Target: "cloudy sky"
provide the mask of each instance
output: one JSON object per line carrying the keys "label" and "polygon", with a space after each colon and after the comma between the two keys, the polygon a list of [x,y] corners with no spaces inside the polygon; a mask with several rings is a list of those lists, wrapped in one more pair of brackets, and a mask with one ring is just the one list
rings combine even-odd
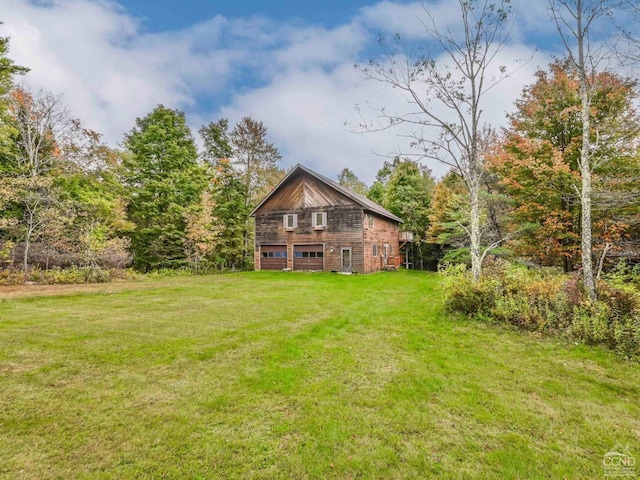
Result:
{"label": "cloudy sky", "polygon": [[[102,133],[109,144],[117,145],[138,117],[148,114],[158,103],[185,111],[195,136],[200,125],[226,117],[232,124],[245,115],[264,122],[269,129],[269,138],[283,153],[283,168],[300,162],[334,179],[342,168],[349,167],[362,179],[370,183],[388,154],[405,151],[407,146],[396,130],[366,134],[354,132],[362,119],[375,120],[375,112],[367,106],[372,103],[400,111],[407,106],[396,91],[368,79],[353,66],[379,54],[378,35],[401,33],[418,45],[423,34],[423,4],[419,2],[360,0],[326,0],[317,3],[298,0],[263,1],[192,0],[0,0],[0,35],[10,37],[11,57],[19,64],[29,67],[28,83],[62,94],[75,115],[90,127]],[[502,53],[498,63],[509,65],[516,59],[533,59],[487,96],[484,120],[498,126],[505,123],[505,112],[510,111],[523,86],[532,81],[533,72],[562,51],[543,1],[533,0],[520,5],[511,43]],[[432,0],[424,4],[443,27],[458,23],[456,0]],[[443,166],[431,165],[437,174],[446,171]]]}

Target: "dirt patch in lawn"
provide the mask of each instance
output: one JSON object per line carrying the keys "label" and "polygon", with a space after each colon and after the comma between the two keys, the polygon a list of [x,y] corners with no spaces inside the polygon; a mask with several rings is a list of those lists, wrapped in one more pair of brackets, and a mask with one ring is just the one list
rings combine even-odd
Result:
{"label": "dirt patch in lawn", "polygon": [[141,288],[144,284],[140,282],[130,281],[125,282],[117,282],[105,284],[84,284],[62,285],[26,285],[0,286],[0,300],[7,299],[48,296],[70,295],[86,293],[115,293],[134,288]]}

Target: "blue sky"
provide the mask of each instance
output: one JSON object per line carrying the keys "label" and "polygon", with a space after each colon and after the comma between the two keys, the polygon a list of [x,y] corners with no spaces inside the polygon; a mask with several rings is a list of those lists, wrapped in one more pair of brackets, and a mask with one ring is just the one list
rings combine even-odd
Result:
{"label": "blue sky", "polygon": [[145,28],[151,31],[162,31],[184,28],[203,19],[221,15],[228,18],[259,16],[268,17],[277,21],[299,21],[309,25],[318,24],[329,27],[341,24],[344,20],[354,17],[360,8],[372,4],[371,0],[330,0],[318,1],[296,0],[259,1],[196,0],[180,2],[179,9],[176,9],[176,2],[169,0],[124,0],[119,3],[133,15],[143,19]]}
{"label": "blue sky", "polygon": [[[459,25],[458,4],[452,0],[405,1],[373,0],[308,2],[303,0],[272,2],[263,1],[75,0],[0,0],[0,35],[11,37],[11,57],[32,69],[26,79],[34,88],[43,88],[62,95],[75,116],[100,133],[109,144],[117,145],[138,117],[144,116],[160,103],[184,111],[195,136],[200,125],[225,117],[233,124],[245,115],[264,122],[269,129],[269,138],[281,151],[285,168],[301,163],[334,179],[342,168],[349,167],[363,180],[370,183],[388,155],[409,150],[407,140],[390,131],[368,134],[356,133],[358,122],[375,119],[375,111],[367,106],[371,103],[401,112],[407,109],[407,102],[398,92],[366,79],[353,65],[363,63],[378,52],[377,34],[392,35],[397,32],[423,42],[423,4],[437,18],[439,26],[452,29]],[[532,82],[535,70],[563,52],[546,8],[546,0],[521,2],[512,40],[501,53],[496,64],[513,65],[516,59],[534,58],[486,97],[484,120],[495,126],[505,125],[505,117],[525,85]],[[447,169],[441,165],[429,164],[438,175]]]}

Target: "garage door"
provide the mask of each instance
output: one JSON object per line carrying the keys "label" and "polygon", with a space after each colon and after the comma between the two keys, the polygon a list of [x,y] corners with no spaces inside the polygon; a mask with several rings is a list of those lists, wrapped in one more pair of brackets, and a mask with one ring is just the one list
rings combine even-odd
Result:
{"label": "garage door", "polygon": [[261,270],[281,270],[287,268],[287,249],[286,245],[273,245],[271,246],[261,246]]}
{"label": "garage door", "polygon": [[294,270],[323,270],[324,262],[323,247],[322,243],[317,245],[298,245],[294,246]]}

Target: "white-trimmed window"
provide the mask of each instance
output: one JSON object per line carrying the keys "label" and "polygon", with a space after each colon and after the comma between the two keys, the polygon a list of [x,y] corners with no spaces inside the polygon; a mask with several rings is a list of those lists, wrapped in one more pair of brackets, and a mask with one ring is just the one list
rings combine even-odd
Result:
{"label": "white-trimmed window", "polygon": [[323,228],[327,226],[327,212],[313,212],[312,215],[312,226],[315,228]]}
{"label": "white-trimmed window", "polygon": [[383,256],[386,260],[388,258],[389,250],[389,244],[384,244],[383,247]]}
{"label": "white-trimmed window", "polygon": [[373,215],[369,214],[367,214],[368,219],[368,223],[369,227],[373,227],[374,223],[373,219]]}
{"label": "white-trimmed window", "polygon": [[378,255],[378,247],[377,243],[374,243],[373,246],[373,252],[372,250],[373,257],[377,257]]}
{"label": "white-trimmed window", "polygon": [[286,230],[292,230],[296,228],[297,226],[297,214],[287,214],[283,215],[283,225]]}

